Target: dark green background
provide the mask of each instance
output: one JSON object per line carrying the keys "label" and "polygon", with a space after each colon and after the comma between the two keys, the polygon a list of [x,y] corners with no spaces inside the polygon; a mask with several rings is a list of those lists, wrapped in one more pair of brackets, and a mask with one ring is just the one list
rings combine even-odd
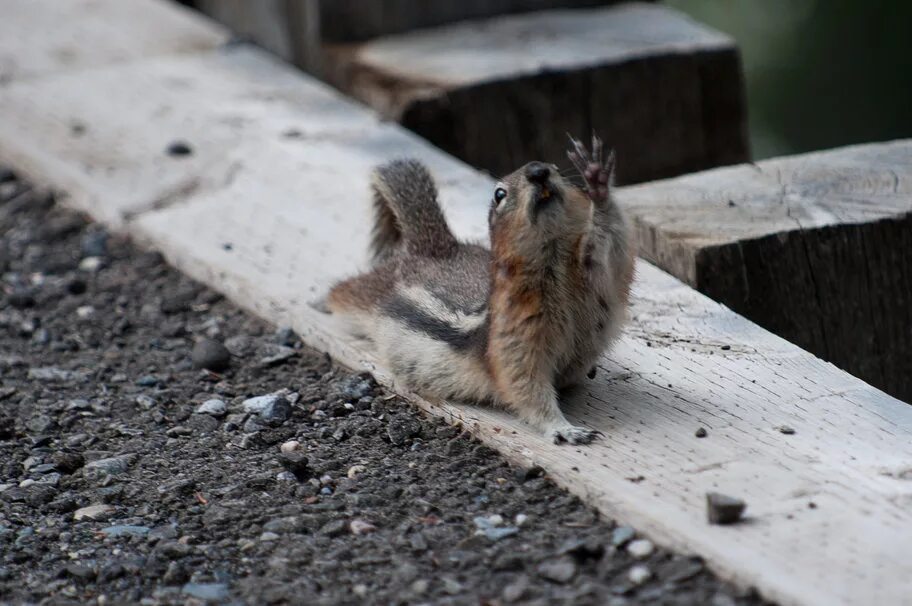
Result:
{"label": "dark green background", "polygon": [[863,142],[887,140],[912,136],[912,0],[670,0],[666,3],[735,38],[740,45],[746,77],[751,140],[755,159]]}

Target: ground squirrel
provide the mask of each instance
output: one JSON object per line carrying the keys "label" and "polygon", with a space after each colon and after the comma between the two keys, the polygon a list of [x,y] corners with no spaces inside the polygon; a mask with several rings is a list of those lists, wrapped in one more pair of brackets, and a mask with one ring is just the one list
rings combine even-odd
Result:
{"label": "ground squirrel", "polygon": [[593,367],[598,356],[617,336],[626,312],[634,259],[630,227],[609,193],[615,156],[603,154],[602,142],[593,135],[592,153],[574,139],[568,155],[586,184],[581,189],[565,179],[554,165],[533,161],[502,180],[495,188],[489,214],[491,248],[456,241],[438,204],[435,184],[424,166],[413,160],[394,161],[375,170],[373,182],[375,217],[372,245],[373,267],[369,272],[335,284],[327,299],[329,310],[352,320],[360,333],[374,340],[380,357],[397,376],[418,393],[444,398],[490,403],[505,407],[559,442],[589,443],[597,432],[572,425],[559,410],[558,390],[579,383]]}

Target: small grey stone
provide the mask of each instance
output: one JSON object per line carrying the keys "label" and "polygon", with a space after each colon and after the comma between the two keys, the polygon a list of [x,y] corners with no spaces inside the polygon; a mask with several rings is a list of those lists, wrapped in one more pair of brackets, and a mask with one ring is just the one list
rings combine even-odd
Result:
{"label": "small grey stone", "polygon": [[100,532],[107,536],[113,537],[134,536],[145,536],[152,530],[148,527],[135,525],[115,525],[102,529]]}
{"label": "small grey stone", "polygon": [[529,578],[525,575],[519,575],[516,579],[505,587],[502,593],[503,600],[508,603],[512,603],[520,601],[528,588],[529,584]]}
{"label": "small grey stone", "polygon": [[30,434],[45,434],[52,430],[56,426],[56,422],[46,415],[41,414],[30,417],[26,423],[26,427]]}
{"label": "small grey stone", "polygon": [[256,397],[245,400],[242,405],[246,412],[257,414],[257,422],[272,426],[279,426],[290,418],[292,411],[291,405],[287,399],[282,395],[278,394],[272,394]]}
{"label": "small grey stone", "polygon": [[70,382],[82,381],[88,378],[88,374],[78,371],[74,371],[62,369],[54,367],[39,367],[35,368],[30,368],[28,372],[28,378],[34,380],[46,382],[59,382],[63,383]]}
{"label": "small grey stone", "polygon": [[710,524],[726,525],[738,522],[741,518],[743,513],[746,508],[746,503],[742,500],[715,492],[711,492],[706,494],[708,520]]}
{"label": "small grey stone", "polygon": [[536,570],[539,576],[554,583],[565,584],[572,580],[576,574],[577,570],[577,566],[575,562],[571,557],[566,556],[562,556],[558,558],[547,560],[539,565]]}
{"label": "small grey stone", "polygon": [[167,146],[166,151],[167,155],[174,157],[183,157],[192,155],[193,151],[189,143],[181,140],[177,140],[172,142]]}
{"label": "small grey stone", "polygon": [[708,434],[707,430],[703,427],[699,427],[696,431],[695,433],[695,437],[699,438],[703,438],[707,436]]}
{"label": "small grey stone", "polygon": [[228,586],[223,583],[191,583],[184,584],[181,590],[182,594],[201,600],[209,602],[225,602],[229,597],[229,593]]}
{"label": "small grey stone", "polygon": [[387,427],[387,434],[391,442],[396,445],[403,445],[410,439],[417,435],[420,431],[420,425],[416,419],[408,414],[401,413],[393,416],[389,419]]}
{"label": "small grey stone", "polygon": [[792,435],[796,433],[795,429],[789,426],[785,425],[781,425],[776,428],[780,433],[787,435]]}
{"label": "small grey stone", "polygon": [[614,547],[622,547],[632,540],[635,536],[635,530],[628,526],[621,526],[614,529],[611,534],[611,542]]}
{"label": "small grey stone", "polygon": [[85,582],[90,581],[95,578],[96,574],[95,569],[87,565],[76,563],[71,563],[65,566],[65,570],[66,574],[71,577]]}
{"label": "small grey stone", "polygon": [[275,340],[277,344],[288,347],[293,347],[301,340],[292,328],[288,327],[282,327],[277,330],[275,334]]}
{"label": "small grey stone", "polygon": [[171,561],[162,579],[165,584],[172,585],[178,585],[184,583],[188,580],[190,575],[182,564],[176,561]]}
{"label": "small grey stone", "polygon": [[107,255],[108,233],[102,229],[97,228],[87,230],[83,236],[80,244],[82,257],[103,257]]}
{"label": "small grey stone", "polygon": [[84,473],[91,475],[103,474],[110,475],[118,475],[124,473],[136,459],[136,455],[122,455],[120,456],[100,459],[87,463],[84,467]]}
{"label": "small grey stone", "polygon": [[272,344],[263,349],[263,356],[258,363],[260,367],[269,367],[278,365],[297,355],[297,350],[287,346]]}
{"label": "small grey stone", "polygon": [[299,451],[280,453],[279,460],[285,469],[294,474],[296,478],[303,481],[312,475],[312,471],[309,466],[309,461],[305,454]]}
{"label": "small grey stone", "polygon": [[319,529],[320,534],[331,537],[335,537],[340,536],[346,533],[348,529],[348,525],[346,521],[342,519],[338,519],[329,522]]}
{"label": "small grey stone", "polygon": [[227,406],[224,401],[217,399],[209,399],[198,406],[195,412],[198,414],[206,414],[218,418],[224,417],[227,413]]}
{"label": "small grey stone", "polygon": [[221,372],[225,370],[230,366],[231,358],[231,354],[225,346],[217,341],[208,338],[204,338],[196,343],[192,351],[191,358],[193,365],[197,368],[209,370],[215,372]]}

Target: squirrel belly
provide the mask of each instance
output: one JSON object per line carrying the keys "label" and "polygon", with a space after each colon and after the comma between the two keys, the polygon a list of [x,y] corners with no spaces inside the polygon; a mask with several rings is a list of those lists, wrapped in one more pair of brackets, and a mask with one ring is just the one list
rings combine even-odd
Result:
{"label": "squirrel belly", "polygon": [[373,179],[375,221],[371,251],[374,264],[370,271],[335,284],[326,300],[330,311],[354,321],[360,332],[372,340],[383,363],[414,391],[435,397],[487,403],[505,407],[559,442],[585,443],[595,438],[596,432],[570,424],[560,410],[556,390],[582,381],[598,357],[618,334],[625,315],[633,262],[629,228],[621,212],[606,193],[614,158],[602,159],[600,142],[594,138],[592,157],[577,142],[570,156],[586,181],[586,191],[567,182],[553,166],[534,161],[505,178],[495,190],[489,214],[491,249],[458,241],[451,232],[438,203],[436,187],[427,170],[417,161],[397,161],[378,168]]}

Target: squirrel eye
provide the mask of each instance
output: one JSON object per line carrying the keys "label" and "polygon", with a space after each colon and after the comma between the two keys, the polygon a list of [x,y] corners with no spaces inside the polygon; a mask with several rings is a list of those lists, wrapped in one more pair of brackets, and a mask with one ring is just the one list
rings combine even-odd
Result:
{"label": "squirrel eye", "polygon": [[503,188],[497,188],[494,193],[494,202],[499,203],[505,199],[507,195],[507,191]]}

